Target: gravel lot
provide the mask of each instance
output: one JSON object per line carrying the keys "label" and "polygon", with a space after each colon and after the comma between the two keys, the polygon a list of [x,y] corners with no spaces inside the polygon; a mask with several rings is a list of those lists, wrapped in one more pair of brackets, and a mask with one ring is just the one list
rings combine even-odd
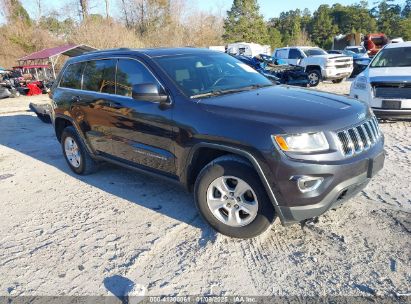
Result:
{"label": "gravel lot", "polygon": [[[0,100],[0,295],[102,295],[121,294],[172,295],[250,295],[319,296],[325,295],[398,296],[411,293],[411,264],[410,259],[411,237],[411,143],[410,122],[383,122],[381,127],[386,137],[386,166],[363,192],[339,209],[322,216],[318,225],[302,228],[298,224],[284,229],[277,220],[270,230],[260,237],[250,240],[231,239],[214,233],[199,216],[194,206],[192,196],[175,186],[160,180],[106,164],[94,175],[80,177],[73,174],[66,164],[51,126],[43,123],[28,109],[28,102],[45,100],[44,96]],[[348,94],[349,82],[338,84],[321,84],[318,89]]]}

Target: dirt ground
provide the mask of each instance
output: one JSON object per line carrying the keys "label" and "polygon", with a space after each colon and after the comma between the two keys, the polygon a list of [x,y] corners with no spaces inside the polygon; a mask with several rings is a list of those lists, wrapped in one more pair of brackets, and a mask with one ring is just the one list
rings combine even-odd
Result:
{"label": "dirt ground", "polygon": [[[192,196],[181,189],[164,181],[111,165],[103,165],[97,173],[87,176],[76,176],[69,169],[63,158],[59,144],[55,138],[51,125],[43,123],[28,109],[28,102],[48,99],[44,96],[0,100],[0,295],[120,295],[124,294],[147,295],[251,295],[316,296],[332,295],[391,296],[411,295],[411,264],[410,259],[411,237],[411,122],[382,122],[381,127],[386,137],[386,163],[384,168],[359,195],[337,210],[326,213],[315,226],[302,228],[298,225],[283,228],[277,220],[269,231],[257,238],[250,240],[231,239],[215,233],[199,216],[194,206]],[[344,82],[340,84],[322,84],[317,88],[347,95],[350,83]]]}

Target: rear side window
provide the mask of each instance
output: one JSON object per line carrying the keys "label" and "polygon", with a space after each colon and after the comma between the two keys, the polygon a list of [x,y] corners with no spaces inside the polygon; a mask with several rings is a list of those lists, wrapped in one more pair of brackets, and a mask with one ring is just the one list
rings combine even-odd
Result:
{"label": "rear side window", "polygon": [[106,60],[99,60],[91,61],[87,62],[84,70],[83,79],[83,90],[93,91],[97,92],[113,94],[115,93],[115,79],[116,61],[111,59]]}
{"label": "rear side window", "polygon": [[128,96],[132,96],[132,89],[133,85],[140,84],[144,84],[151,83],[158,84],[157,80],[154,77],[147,69],[144,65],[137,61],[129,59],[119,59],[118,61],[116,79],[116,83],[117,95]]}
{"label": "rear side window", "polygon": [[276,51],[276,55],[275,57],[279,59],[287,59],[288,51],[288,49],[280,49]]}
{"label": "rear side window", "polygon": [[81,84],[82,70],[84,65],[81,63],[77,63],[73,64],[70,64],[65,70],[62,78],[60,83],[60,87],[75,89],[81,89]]}

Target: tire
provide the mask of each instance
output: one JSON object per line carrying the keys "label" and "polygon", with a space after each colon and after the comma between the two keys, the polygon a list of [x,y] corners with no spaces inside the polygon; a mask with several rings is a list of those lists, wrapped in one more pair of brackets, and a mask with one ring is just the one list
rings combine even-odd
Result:
{"label": "tire", "polygon": [[314,70],[310,70],[306,73],[308,74],[309,83],[310,87],[317,87],[321,80],[321,74],[319,70],[313,69]]}
{"label": "tire", "polygon": [[338,83],[341,83],[344,79],[344,78],[340,79],[336,79],[331,81],[336,84]]}
{"label": "tire", "polygon": [[[204,167],[199,174],[196,180],[194,188],[194,196],[196,205],[203,218],[217,231],[225,235],[236,238],[251,238],[257,236],[267,230],[273,222],[275,217],[275,211],[273,205],[269,199],[257,173],[250,163],[239,157],[232,155],[219,157]],[[227,199],[224,199],[224,194],[217,189],[220,181],[224,181],[229,191],[225,191]],[[214,208],[214,214],[209,204],[216,206],[220,204],[225,205],[220,208]],[[230,224],[228,214],[235,214],[239,217],[232,216]],[[240,188],[248,190],[244,193]],[[236,179],[238,184],[232,184]],[[214,198],[215,194],[220,198]],[[248,209],[249,212],[243,211]]]}
{"label": "tire", "polygon": [[[82,141],[78,135],[77,132],[73,126],[68,126],[63,130],[61,138],[61,143],[63,154],[69,166],[74,173],[81,175],[85,175],[90,174],[96,171],[98,167],[97,162],[91,158]],[[69,148],[71,143],[73,155],[68,155],[69,151],[66,148],[66,143]],[[74,152],[75,149],[78,152]]]}

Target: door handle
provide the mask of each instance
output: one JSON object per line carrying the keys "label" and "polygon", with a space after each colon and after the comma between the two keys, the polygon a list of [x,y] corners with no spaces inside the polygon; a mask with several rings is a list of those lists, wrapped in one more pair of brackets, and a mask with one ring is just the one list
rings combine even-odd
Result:
{"label": "door handle", "polygon": [[71,99],[72,102],[80,102],[81,100],[82,99],[78,96],[73,96]]}

